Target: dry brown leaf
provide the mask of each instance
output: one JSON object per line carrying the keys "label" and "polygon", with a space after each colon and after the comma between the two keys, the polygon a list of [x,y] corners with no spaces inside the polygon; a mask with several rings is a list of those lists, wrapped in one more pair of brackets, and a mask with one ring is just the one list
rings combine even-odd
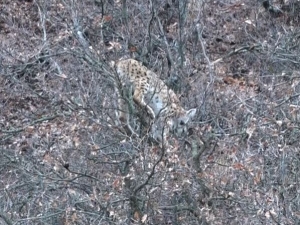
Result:
{"label": "dry brown leaf", "polygon": [[245,169],[244,165],[240,163],[237,163],[233,165],[233,167],[234,169],[243,170]]}
{"label": "dry brown leaf", "polygon": [[136,221],[140,221],[140,213],[137,211],[135,211],[134,214],[134,218]]}
{"label": "dry brown leaf", "polygon": [[108,22],[112,20],[113,17],[110,15],[105,15],[107,16],[103,16],[103,20],[104,22]]}
{"label": "dry brown leaf", "polygon": [[262,172],[260,171],[259,170],[256,174],[256,176],[254,178],[254,184],[257,185],[261,180],[261,176]]}
{"label": "dry brown leaf", "polygon": [[120,179],[119,178],[117,179],[113,182],[112,186],[116,189],[120,187]]}
{"label": "dry brown leaf", "polygon": [[72,212],[71,220],[73,223],[77,221],[78,218],[76,212],[74,212],[73,214]]}
{"label": "dry brown leaf", "polygon": [[102,197],[106,200],[104,201],[108,201],[110,198],[110,194],[107,192],[108,193],[104,193],[106,194]]}
{"label": "dry brown leaf", "polygon": [[237,84],[238,82],[239,81],[233,78],[234,77],[227,76],[223,78],[224,83],[229,84]]}
{"label": "dry brown leaf", "polygon": [[207,159],[208,161],[209,162],[213,162],[214,161],[214,157],[215,156],[211,155],[210,156],[209,155]]}

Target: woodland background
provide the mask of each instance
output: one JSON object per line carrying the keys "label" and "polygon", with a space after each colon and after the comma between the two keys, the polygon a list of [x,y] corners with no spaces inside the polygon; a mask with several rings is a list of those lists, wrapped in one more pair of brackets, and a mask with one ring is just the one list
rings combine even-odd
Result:
{"label": "woodland background", "polygon": [[[0,212],[0,225],[51,224],[55,225],[72,224],[199,224],[203,225],[232,224],[300,224],[300,147],[299,143],[300,131],[299,97],[300,93],[300,2],[295,0],[256,1],[252,0],[126,0],[0,0]],[[188,136],[177,139],[170,137],[173,148],[162,148],[149,142],[147,133],[138,138],[126,137],[124,131],[115,125],[116,96],[111,79],[115,72],[109,63],[128,57],[135,58],[154,71],[176,92],[185,108],[197,107],[197,114],[190,127]]]}

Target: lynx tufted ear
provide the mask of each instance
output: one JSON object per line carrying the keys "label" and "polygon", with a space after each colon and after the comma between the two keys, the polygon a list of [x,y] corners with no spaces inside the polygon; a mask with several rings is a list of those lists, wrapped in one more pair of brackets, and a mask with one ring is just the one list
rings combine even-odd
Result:
{"label": "lynx tufted ear", "polygon": [[197,110],[198,109],[194,108],[189,110],[186,112],[186,115],[190,118],[188,119],[192,119],[195,115]]}

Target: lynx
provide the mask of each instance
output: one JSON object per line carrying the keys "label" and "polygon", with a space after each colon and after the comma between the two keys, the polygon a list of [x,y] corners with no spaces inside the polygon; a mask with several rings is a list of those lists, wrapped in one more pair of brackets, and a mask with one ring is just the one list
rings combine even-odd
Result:
{"label": "lynx", "polygon": [[169,135],[170,131],[178,136],[181,135],[187,131],[187,125],[189,121],[196,114],[196,109],[185,110],[185,109],[181,107],[179,99],[173,90],[169,89],[161,79],[153,72],[149,70],[139,62],[133,59],[120,60],[116,65],[116,70],[120,87],[119,90],[119,95],[123,95],[123,96],[119,96],[119,119],[127,125],[130,132],[135,133],[129,124],[128,102],[124,98],[124,90],[131,90],[129,91],[134,103],[140,107],[145,109],[153,121],[152,130],[152,135],[158,142],[162,142]]}

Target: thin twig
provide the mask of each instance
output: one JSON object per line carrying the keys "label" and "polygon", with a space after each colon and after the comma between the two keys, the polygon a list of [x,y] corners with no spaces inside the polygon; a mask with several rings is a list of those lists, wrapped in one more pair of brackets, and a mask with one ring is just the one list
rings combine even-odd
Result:
{"label": "thin twig", "polygon": [[34,124],[40,123],[47,120],[52,120],[58,117],[60,115],[55,114],[55,115],[44,117],[33,121],[29,124],[23,127],[18,128],[9,130],[5,130],[1,129],[0,132],[9,134],[21,132],[23,131],[29,126],[36,125]]}

